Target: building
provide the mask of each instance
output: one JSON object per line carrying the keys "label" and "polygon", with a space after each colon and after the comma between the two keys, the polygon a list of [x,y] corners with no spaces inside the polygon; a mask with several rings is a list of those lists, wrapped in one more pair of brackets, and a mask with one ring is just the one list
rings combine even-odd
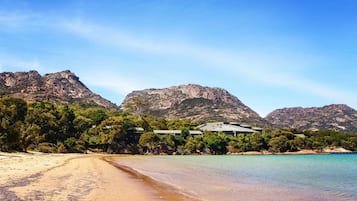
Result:
{"label": "building", "polygon": [[131,127],[127,129],[127,132],[133,134],[140,134],[140,135],[144,133],[144,129],[140,127]]}
{"label": "building", "polygon": [[206,123],[198,126],[199,129],[204,132],[209,131],[214,133],[223,132],[224,134],[237,136],[239,134],[251,134],[255,132],[262,132],[263,130],[262,128],[254,127],[251,126],[246,124],[240,124],[236,122],[209,122],[211,123]]}
{"label": "building", "polygon": [[[168,134],[173,135],[181,135],[182,131],[180,130],[154,130],[153,132],[156,134],[160,135],[164,135]],[[203,133],[202,131],[190,130],[189,133],[189,135],[201,135],[202,137]]]}
{"label": "building", "polygon": [[[244,134],[246,135],[251,134],[255,132],[259,132],[262,133],[264,129],[257,127],[253,127],[247,124],[240,124],[236,122],[212,122],[208,123],[207,123],[200,125],[197,128],[200,130],[191,130],[189,131],[189,135],[195,136],[196,135],[203,136],[204,133],[208,131],[210,132],[217,133],[221,132],[225,134],[230,135],[236,136],[239,134]],[[182,131],[180,130],[153,130],[154,133],[158,135],[181,135]]]}

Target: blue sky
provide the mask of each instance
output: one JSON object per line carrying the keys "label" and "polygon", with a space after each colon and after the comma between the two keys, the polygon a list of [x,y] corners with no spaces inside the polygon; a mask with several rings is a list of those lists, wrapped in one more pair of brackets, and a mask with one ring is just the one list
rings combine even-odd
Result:
{"label": "blue sky", "polygon": [[297,106],[310,107],[341,103],[357,108],[357,27],[357,0],[260,0],[256,1],[234,0],[146,0],[96,1],[92,0],[72,1],[24,1],[0,0],[0,71],[27,71],[33,69],[37,70],[42,74],[60,71],[68,69],[77,74],[90,89],[115,103],[120,104],[128,92],[148,88],[160,88],[191,83],[224,88],[236,96],[244,103],[263,116],[277,108]]}

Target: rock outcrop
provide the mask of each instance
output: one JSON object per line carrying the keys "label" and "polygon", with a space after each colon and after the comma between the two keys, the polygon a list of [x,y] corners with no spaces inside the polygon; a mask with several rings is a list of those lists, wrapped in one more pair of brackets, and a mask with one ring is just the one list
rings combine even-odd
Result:
{"label": "rock outcrop", "polygon": [[95,104],[109,108],[117,108],[116,105],[89,90],[79,79],[75,74],[68,70],[63,72],[52,73],[41,76],[37,71],[23,72],[15,72],[17,73],[8,72],[0,73],[0,95],[6,95],[14,97],[22,98],[28,101],[38,101],[47,100],[51,102],[64,104],[76,102]]}
{"label": "rock outcrop", "polygon": [[138,99],[142,100],[142,113],[171,119],[178,118],[185,118],[195,120],[208,120],[231,121],[241,121],[261,125],[265,124],[264,120],[255,112],[247,106],[242,103],[239,99],[223,89],[217,88],[204,87],[199,85],[190,84],[188,85],[183,85],[160,89],[148,89],[139,91],[135,91],[127,95],[120,109],[126,109],[126,105],[130,104],[133,99]]}
{"label": "rock outcrop", "polygon": [[322,107],[318,107],[304,108],[300,107],[277,109],[269,114],[264,118],[271,124],[281,128],[294,128],[302,130],[312,130],[331,129],[341,131],[352,131],[357,132],[357,111],[350,107],[346,105],[340,104],[335,104]]}

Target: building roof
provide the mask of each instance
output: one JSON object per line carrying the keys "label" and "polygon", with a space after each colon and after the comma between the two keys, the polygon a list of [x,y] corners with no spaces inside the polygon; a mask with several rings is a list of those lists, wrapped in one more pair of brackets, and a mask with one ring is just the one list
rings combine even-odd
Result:
{"label": "building roof", "polygon": [[210,123],[206,123],[199,126],[198,127],[201,131],[205,131],[220,132],[225,132],[242,133],[254,133],[255,131],[249,128],[242,127],[237,125],[238,124],[233,125],[229,123],[225,122],[214,122]]}
{"label": "building roof", "polygon": [[191,135],[201,135],[204,133],[202,131],[190,130],[189,133]]}
{"label": "building roof", "polygon": [[263,131],[263,128],[257,127],[252,127],[253,130],[258,131]]}
{"label": "building roof", "polygon": [[181,134],[181,130],[154,130],[152,131],[156,134],[175,134],[173,135],[177,134]]}
{"label": "building roof", "polygon": [[143,133],[144,131],[145,130],[141,127],[131,127],[126,130],[130,131],[133,131],[139,133]]}
{"label": "building roof", "polygon": [[[156,134],[168,134],[179,135],[181,134],[181,130],[154,130],[153,132]],[[202,135],[203,133],[202,131],[190,130],[189,133],[191,135]]]}
{"label": "building roof", "polygon": [[306,137],[305,134],[293,134],[297,137],[304,138]]}

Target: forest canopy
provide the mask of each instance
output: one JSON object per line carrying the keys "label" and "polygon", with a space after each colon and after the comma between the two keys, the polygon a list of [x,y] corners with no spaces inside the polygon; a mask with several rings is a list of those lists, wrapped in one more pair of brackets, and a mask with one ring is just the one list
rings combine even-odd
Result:
{"label": "forest canopy", "polygon": [[[146,115],[135,112],[125,112],[118,110],[108,110],[99,106],[81,104],[55,105],[49,102],[27,102],[21,99],[5,97],[0,99],[0,151],[22,151],[33,150],[50,153],[59,153],[76,152],[83,153],[87,151],[114,153],[143,153],[190,154],[199,153],[218,154],[235,153],[251,151],[270,151],[274,153],[307,149],[321,150],[327,147],[341,147],[353,151],[357,151],[357,133],[344,133],[330,130],[312,131],[299,131],[294,129],[276,130],[265,128],[263,133],[258,132],[248,135],[240,134],[236,137],[222,133],[205,132],[203,136],[192,136],[188,134],[188,130],[195,130],[198,125],[205,122],[191,121],[187,119],[178,119],[170,120]],[[157,135],[152,130],[166,130],[164,129],[182,130],[181,135]],[[137,128],[143,128],[145,132],[138,132]]]}

